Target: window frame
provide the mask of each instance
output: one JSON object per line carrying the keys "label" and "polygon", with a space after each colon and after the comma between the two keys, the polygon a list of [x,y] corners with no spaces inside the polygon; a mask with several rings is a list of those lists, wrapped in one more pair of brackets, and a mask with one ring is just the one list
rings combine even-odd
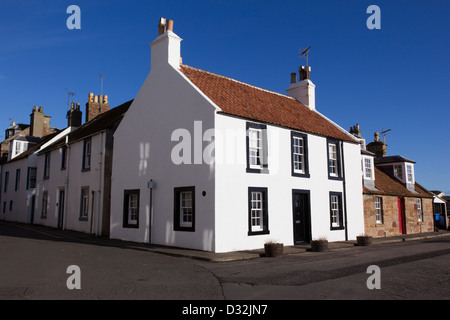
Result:
{"label": "window frame", "polygon": [[7,193],[8,189],[9,179],[9,171],[6,171],[5,174],[4,189],[4,193]]}
{"label": "window frame", "polygon": [[[342,176],[341,167],[341,155],[340,144],[338,140],[329,139],[328,138],[326,142],[327,150],[327,159],[328,175],[328,179],[335,180],[343,180]],[[336,174],[335,174],[331,172],[330,157],[330,145],[335,145],[336,147],[336,159],[333,160],[336,161]]]}
{"label": "window frame", "polygon": [[[126,189],[128,190],[124,190],[123,213],[123,227],[126,228],[139,228],[140,208],[140,189]],[[131,220],[130,217],[130,196],[137,196],[137,215],[136,220]],[[135,223],[131,221],[136,221]]]}
{"label": "window frame", "polygon": [[48,207],[48,191],[43,191],[42,200],[41,217],[41,219],[47,219]]}
{"label": "window frame", "polygon": [[[178,187],[174,188],[174,231],[182,231],[195,232],[195,222],[196,218],[195,209],[195,186],[189,186],[185,187]],[[181,201],[182,203],[181,195],[188,192],[192,192],[191,201],[191,211],[192,209],[191,217],[192,215],[190,224],[182,222],[182,217],[183,215]]]}
{"label": "window frame", "polygon": [[377,197],[376,195],[375,200],[375,220],[377,224],[383,224],[384,219],[383,214],[383,198],[381,197]]}
{"label": "window frame", "polygon": [[373,177],[373,168],[372,161],[370,158],[366,157],[363,158],[364,166],[364,179],[372,179]]}
{"label": "window frame", "polygon": [[[83,144],[83,148],[82,167],[82,172],[89,171],[91,170],[92,150],[92,141],[91,137],[84,139]],[[87,147],[89,147],[88,150],[90,152],[87,152]]]}
{"label": "window frame", "polygon": [[[267,131],[267,127],[266,125],[249,122],[246,122],[246,141],[247,165],[246,172],[251,173],[262,173],[264,169],[268,168],[268,164],[267,157],[268,159]],[[260,133],[260,138],[260,144],[261,142],[259,160],[260,158],[260,165],[251,165],[251,143],[250,134],[253,130]]]}
{"label": "window frame", "polygon": [[[343,215],[344,217],[343,209],[343,205],[342,192],[330,192],[329,195],[330,220],[330,230],[342,230],[345,228],[344,226]],[[332,201],[335,196],[337,200],[338,198],[337,217],[336,222],[333,221],[333,214],[335,209],[334,209],[332,205],[333,201]],[[333,225],[333,224],[337,224],[338,225]]]}
{"label": "window frame", "polygon": [[417,216],[418,222],[423,222],[423,215],[422,200],[421,198],[417,198],[416,202],[417,210]]}
{"label": "window frame", "polygon": [[[79,220],[80,221],[87,221],[89,216],[89,202],[90,190],[89,186],[88,186],[81,187],[80,203]],[[86,192],[86,197],[85,196],[84,192]],[[86,199],[86,203],[84,200]]]}
{"label": "window frame", "polygon": [[407,183],[411,183],[412,184],[414,180],[413,171],[413,166],[410,164],[406,164],[406,181]]}
{"label": "window frame", "polygon": [[15,186],[15,191],[18,191],[20,187],[20,183],[21,169],[16,169]]}
{"label": "window frame", "polygon": [[[291,176],[310,178],[309,170],[308,151],[308,136],[305,134],[293,131],[291,131]],[[303,158],[303,172],[299,171],[295,169],[295,162],[296,164],[295,157],[297,155],[301,155]],[[295,145],[295,140],[300,138],[303,142],[303,154],[297,154],[295,151],[296,146]]]}
{"label": "window frame", "polygon": [[398,179],[402,181],[404,181],[403,172],[403,166],[400,164],[394,164],[393,166],[393,170],[394,176]]}
{"label": "window frame", "polygon": [[46,152],[44,156],[44,173],[43,178],[44,180],[49,179],[50,173],[50,163],[51,159],[50,152]]}
{"label": "window frame", "polygon": [[[248,236],[261,235],[266,234],[270,234],[269,226],[268,211],[268,188],[256,187],[249,187],[248,190]],[[262,220],[261,225],[261,229],[255,231],[252,224],[253,220],[252,210],[260,209],[261,213],[260,220]],[[261,208],[253,208],[252,205],[253,200],[252,195],[254,193],[261,193]]]}
{"label": "window frame", "polygon": [[66,170],[67,162],[67,146],[63,146],[62,148],[61,146],[61,170]]}
{"label": "window frame", "polygon": [[[37,178],[37,167],[28,167],[27,170],[27,183],[26,190],[32,189],[36,188]],[[34,171],[34,174],[31,173]]]}

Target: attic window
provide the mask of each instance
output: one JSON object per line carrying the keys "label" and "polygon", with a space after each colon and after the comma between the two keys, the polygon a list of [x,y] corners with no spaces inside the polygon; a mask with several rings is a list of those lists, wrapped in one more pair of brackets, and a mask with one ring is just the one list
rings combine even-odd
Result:
{"label": "attic window", "polygon": [[401,180],[403,180],[403,175],[402,166],[400,165],[394,165],[394,176]]}
{"label": "attic window", "polygon": [[413,183],[413,178],[412,165],[408,165],[406,166],[407,172],[407,182],[409,183]]}
{"label": "attic window", "polygon": [[369,158],[364,158],[364,174],[365,178],[370,179],[372,178],[372,166],[371,159]]}

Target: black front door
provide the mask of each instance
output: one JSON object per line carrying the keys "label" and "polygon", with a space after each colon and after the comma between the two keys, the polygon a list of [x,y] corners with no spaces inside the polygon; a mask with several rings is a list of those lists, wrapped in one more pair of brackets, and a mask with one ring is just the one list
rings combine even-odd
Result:
{"label": "black front door", "polygon": [[311,233],[310,210],[310,205],[309,200],[310,196],[309,191],[303,190],[293,190],[293,213],[294,235],[294,244],[305,242],[309,243],[311,240]]}

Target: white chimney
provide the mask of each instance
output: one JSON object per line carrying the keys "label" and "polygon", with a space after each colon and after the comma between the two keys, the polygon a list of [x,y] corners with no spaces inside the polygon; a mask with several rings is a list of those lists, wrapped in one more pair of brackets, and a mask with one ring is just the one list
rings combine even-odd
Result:
{"label": "white chimney", "polygon": [[287,91],[287,95],[296,99],[303,104],[307,106],[311,110],[315,110],[315,86],[310,79],[310,75],[311,67],[307,66],[308,67],[303,66],[299,67],[300,81],[296,83],[296,78],[295,74],[291,74],[291,84]]}
{"label": "white chimney", "polygon": [[180,44],[182,39],[176,35],[173,31],[173,20],[168,20],[161,18],[159,22],[158,29],[159,36],[150,44],[151,48],[151,68],[157,68],[167,63],[175,68],[179,69],[180,63]]}

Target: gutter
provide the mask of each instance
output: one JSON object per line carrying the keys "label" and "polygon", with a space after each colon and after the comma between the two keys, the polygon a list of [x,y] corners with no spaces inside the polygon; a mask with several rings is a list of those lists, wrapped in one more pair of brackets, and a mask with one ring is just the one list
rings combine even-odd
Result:
{"label": "gutter", "polygon": [[341,154],[342,166],[343,186],[343,201],[344,213],[344,217],[345,223],[344,221],[345,237],[345,241],[348,241],[348,229],[347,210],[347,206],[346,187],[345,168],[344,155],[344,142],[340,140],[341,148]]}

